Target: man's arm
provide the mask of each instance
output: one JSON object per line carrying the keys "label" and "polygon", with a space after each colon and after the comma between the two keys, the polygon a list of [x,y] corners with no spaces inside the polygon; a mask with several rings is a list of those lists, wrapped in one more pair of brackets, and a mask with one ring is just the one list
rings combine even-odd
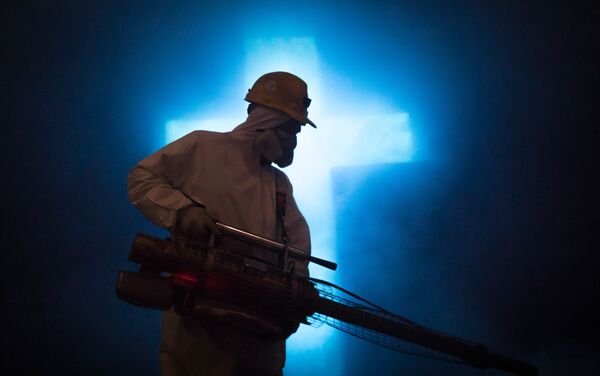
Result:
{"label": "man's arm", "polygon": [[128,178],[128,190],[131,203],[145,215],[151,222],[160,227],[172,230],[176,220],[177,211],[192,205],[193,203],[178,190],[173,188],[163,177],[156,175],[151,171],[138,165],[130,171]]}
{"label": "man's arm", "polygon": [[186,167],[194,156],[196,135],[191,133],[159,150],[138,163],[128,174],[128,192],[131,203],[145,215],[151,222],[160,227],[173,230],[176,222],[178,211],[195,204],[186,195],[176,188],[186,177],[190,172]]}

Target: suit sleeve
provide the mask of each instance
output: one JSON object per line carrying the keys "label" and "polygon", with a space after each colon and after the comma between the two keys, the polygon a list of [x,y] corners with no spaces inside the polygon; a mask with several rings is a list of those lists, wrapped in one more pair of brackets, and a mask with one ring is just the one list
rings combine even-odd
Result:
{"label": "suit sleeve", "polygon": [[186,168],[196,149],[196,136],[191,133],[163,148],[139,162],[128,174],[128,194],[132,205],[138,209],[155,225],[171,230],[175,223],[178,210],[194,204],[190,199],[177,188],[188,172]]}

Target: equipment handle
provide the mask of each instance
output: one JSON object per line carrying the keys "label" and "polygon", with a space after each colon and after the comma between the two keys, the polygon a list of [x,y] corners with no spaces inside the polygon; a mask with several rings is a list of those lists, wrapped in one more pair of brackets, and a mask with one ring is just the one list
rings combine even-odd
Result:
{"label": "equipment handle", "polygon": [[305,260],[309,261],[332,270],[337,270],[337,264],[333,262],[311,256],[307,256],[306,252],[294,247],[290,247],[275,241],[225,224],[217,222],[216,225],[223,233],[266,247],[272,250],[281,251],[287,248],[288,255],[296,259]]}

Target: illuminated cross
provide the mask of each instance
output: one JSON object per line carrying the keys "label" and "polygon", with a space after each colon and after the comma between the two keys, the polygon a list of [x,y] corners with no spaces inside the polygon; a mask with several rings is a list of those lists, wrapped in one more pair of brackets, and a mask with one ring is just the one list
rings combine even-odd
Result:
{"label": "illuminated cross", "polygon": [[[236,88],[228,91],[238,93],[235,101],[226,103],[199,114],[168,122],[166,126],[166,141],[170,142],[194,130],[228,131],[245,120],[245,106],[242,98],[258,77],[270,71],[289,71],[306,80],[312,101],[308,115],[317,125],[319,129],[304,128],[299,136],[294,163],[285,170],[294,186],[294,195],[310,226],[314,256],[336,261],[331,176],[332,167],[405,162],[412,158],[414,148],[407,113],[393,109],[382,100],[366,96],[356,88],[348,89],[351,85],[337,80],[333,74],[324,74],[320,66],[317,50],[312,38],[294,38],[290,39],[255,40],[248,43],[245,65],[245,83],[234,82]],[[300,330],[288,342],[289,352],[317,349],[332,332],[324,327],[317,330],[302,325]],[[333,281],[336,275],[321,267],[311,267],[311,276]]]}

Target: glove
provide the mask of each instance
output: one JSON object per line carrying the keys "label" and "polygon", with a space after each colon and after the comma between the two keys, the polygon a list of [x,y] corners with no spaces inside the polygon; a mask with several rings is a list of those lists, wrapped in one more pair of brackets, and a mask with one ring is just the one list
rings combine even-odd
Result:
{"label": "glove", "polygon": [[217,217],[202,206],[190,206],[178,211],[176,224],[174,230],[174,237],[182,237],[186,240],[193,242],[208,243],[211,235],[220,235],[220,230],[216,225]]}

